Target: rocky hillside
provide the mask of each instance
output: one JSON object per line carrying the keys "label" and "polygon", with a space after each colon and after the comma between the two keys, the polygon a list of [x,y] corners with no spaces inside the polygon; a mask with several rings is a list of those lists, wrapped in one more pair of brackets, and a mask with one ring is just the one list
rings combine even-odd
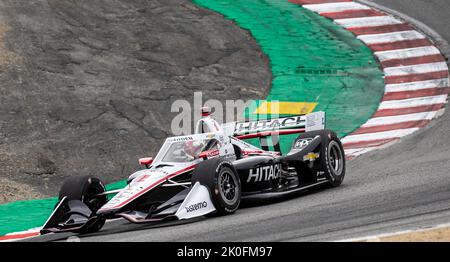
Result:
{"label": "rocky hillside", "polygon": [[249,33],[217,14],[197,7],[188,0],[29,0],[25,1],[3,0],[0,4],[0,160],[1,202],[55,194],[64,178],[71,175],[92,174],[110,182],[125,178],[129,173],[138,168],[137,157],[155,154],[164,138],[170,134],[170,124],[174,114],[169,112],[172,101],[182,98],[191,99],[194,91],[205,91],[204,99],[247,99],[264,97],[269,87],[271,78],[267,60]]}

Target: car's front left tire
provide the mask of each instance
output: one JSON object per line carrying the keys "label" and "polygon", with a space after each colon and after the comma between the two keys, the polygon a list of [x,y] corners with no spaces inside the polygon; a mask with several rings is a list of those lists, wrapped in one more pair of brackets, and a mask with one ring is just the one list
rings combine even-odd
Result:
{"label": "car's front left tire", "polygon": [[201,185],[205,186],[210,190],[211,199],[219,215],[226,215],[234,213],[239,207],[241,199],[241,183],[238,175],[232,164],[219,158],[211,159],[200,163],[194,171],[192,178],[192,185],[199,181]]}
{"label": "car's front left tire", "polygon": [[[72,176],[64,181],[59,193],[59,200],[65,197],[69,200],[78,200],[84,203],[92,212],[94,215],[107,201],[106,195],[98,195],[106,191],[103,182],[97,178],[90,176]],[[99,218],[93,223],[89,227],[82,229],[79,233],[85,234],[88,233],[93,233],[98,231],[102,228],[105,223],[105,219]]]}

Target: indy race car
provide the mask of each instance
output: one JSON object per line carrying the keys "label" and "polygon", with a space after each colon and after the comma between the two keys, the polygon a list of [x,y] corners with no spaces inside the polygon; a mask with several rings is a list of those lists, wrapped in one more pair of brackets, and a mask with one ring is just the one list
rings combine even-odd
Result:
{"label": "indy race car", "polygon": [[[195,134],[191,135],[167,138],[155,158],[143,158],[138,161],[144,168],[129,176],[127,186],[120,190],[106,191],[103,181],[91,176],[73,176],[64,181],[59,193],[59,200],[53,212],[41,230],[41,234],[61,232],[92,233],[100,230],[108,219],[123,218],[133,223],[145,223],[174,220],[181,220],[208,215],[226,215],[234,213],[239,207],[242,199],[270,199],[287,196],[312,187],[325,184],[335,188],[342,183],[345,175],[345,154],[341,143],[335,132],[325,129],[325,113],[321,112],[284,118],[220,124],[213,119],[208,108],[202,108],[202,118],[197,122]],[[278,140],[281,135],[298,134],[287,154],[282,156]],[[259,148],[242,140],[259,137],[262,146]],[[271,137],[275,151],[270,151],[267,141]]]}

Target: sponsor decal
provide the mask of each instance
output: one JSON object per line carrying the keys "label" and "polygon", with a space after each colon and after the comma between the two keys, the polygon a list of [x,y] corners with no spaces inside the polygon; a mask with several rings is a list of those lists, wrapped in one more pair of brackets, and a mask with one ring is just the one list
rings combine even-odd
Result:
{"label": "sponsor decal", "polygon": [[169,172],[166,170],[159,168],[158,169],[154,169],[146,170],[146,172],[151,173],[161,173],[165,175],[169,175]]}
{"label": "sponsor decal", "polygon": [[304,148],[310,144],[313,140],[313,138],[308,138],[304,139],[301,139],[297,140],[295,144],[294,143],[294,148],[296,149],[300,149]]}
{"label": "sponsor decal", "polygon": [[312,162],[319,158],[321,156],[317,153],[314,153],[312,152],[307,154],[303,157],[303,161],[310,161]]}
{"label": "sponsor decal", "polygon": [[249,175],[247,181],[248,182],[256,182],[267,181],[279,178],[281,175],[281,165],[279,162],[278,164],[266,166],[255,168],[250,169],[249,171]]}
{"label": "sponsor decal", "polygon": [[219,150],[211,150],[209,151],[205,151],[200,154],[200,158],[208,159],[217,157],[221,154],[219,154]]}
{"label": "sponsor decal", "polygon": [[185,207],[187,213],[188,213],[199,210],[200,209],[206,208],[208,205],[206,201],[202,201],[204,202],[198,202],[200,203],[193,204],[189,206]]}
{"label": "sponsor decal", "polygon": [[277,119],[265,120],[261,120],[249,122],[245,122],[237,123],[235,130],[235,135],[265,131],[294,128],[301,127],[305,126],[305,116],[296,116],[290,117]]}
{"label": "sponsor decal", "polygon": [[261,150],[242,150],[242,154],[243,156],[247,156],[258,155],[266,154],[269,153]]}
{"label": "sponsor decal", "polygon": [[168,141],[176,142],[187,141],[193,140],[193,137],[174,137],[176,138],[172,138]]}

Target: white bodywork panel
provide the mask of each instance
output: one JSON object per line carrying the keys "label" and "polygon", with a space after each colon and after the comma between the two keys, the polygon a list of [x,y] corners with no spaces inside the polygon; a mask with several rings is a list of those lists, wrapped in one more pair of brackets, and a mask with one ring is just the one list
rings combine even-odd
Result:
{"label": "white bodywork panel", "polygon": [[175,215],[180,219],[187,219],[202,216],[215,211],[216,210],[211,200],[209,190],[198,182],[197,181],[183,202],[180,206]]}
{"label": "white bodywork panel", "polygon": [[325,116],[325,112],[317,112],[313,113],[306,115],[306,119],[305,130],[307,132],[322,130],[326,129],[325,128],[326,119]]}
{"label": "white bodywork panel", "polygon": [[120,208],[124,206],[145,193],[163,183],[173,176],[176,176],[178,172],[187,172],[191,170],[195,167],[195,163],[179,163],[176,167],[170,166],[158,169],[147,169],[138,171],[132,175],[134,178],[131,183],[124,188],[115,196],[107,203],[99,210],[101,211]]}

